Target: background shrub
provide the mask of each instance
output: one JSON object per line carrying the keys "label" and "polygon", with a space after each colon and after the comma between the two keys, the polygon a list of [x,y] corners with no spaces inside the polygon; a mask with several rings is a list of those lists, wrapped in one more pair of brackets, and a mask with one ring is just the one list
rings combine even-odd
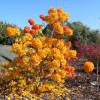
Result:
{"label": "background shrub", "polygon": [[4,22],[1,21],[0,24],[0,44],[2,44],[11,45],[14,40],[14,36],[12,39],[12,37],[8,37],[6,34],[6,28],[9,26],[14,27],[18,27],[16,25],[12,24],[11,24]]}

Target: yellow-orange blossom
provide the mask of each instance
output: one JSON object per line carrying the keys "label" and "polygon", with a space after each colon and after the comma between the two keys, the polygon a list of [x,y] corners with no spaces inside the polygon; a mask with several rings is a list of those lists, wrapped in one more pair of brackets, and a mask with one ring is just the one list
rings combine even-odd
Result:
{"label": "yellow-orange blossom", "polygon": [[94,66],[93,62],[89,61],[87,61],[86,63],[85,61],[83,68],[85,72],[90,73],[94,70]]}
{"label": "yellow-orange blossom", "polygon": [[[53,89],[57,87],[56,84],[57,83],[61,84],[64,83],[66,77],[74,77],[74,71],[75,71],[74,67],[70,66],[69,65],[68,60],[71,58],[76,58],[77,53],[76,52],[75,50],[70,50],[71,45],[70,42],[66,43],[63,39],[59,39],[52,36],[52,37],[41,36],[38,34],[34,34],[28,30],[28,31],[21,36],[17,37],[12,45],[11,51],[17,54],[17,58],[16,56],[13,61],[2,66],[4,66],[9,71],[4,73],[5,75],[10,81],[9,85],[12,86],[12,91],[14,94],[16,90],[17,91],[19,95],[23,96],[35,94],[37,91],[41,93],[41,92],[52,91],[53,93]],[[45,21],[50,24],[51,24],[54,29],[54,33],[56,34],[72,36],[73,32],[71,28],[63,26],[63,22],[68,20],[69,16],[62,8],[58,8],[57,11],[55,8],[51,8],[48,12],[48,16],[45,16],[44,21]],[[15,36],[20,35],[19,30],[15,28],[9,27],[7,29],[8,36]],[[18,84],[18,86],[19,90],[16,89],[14,84]],[[13,80],[13,79],[17,79],[17,82]],[[60,90],[62,91],[61,87],[59,91],[58,89],[58,94]],[[64,93],[63,91],[61,95],[65,94]]]}

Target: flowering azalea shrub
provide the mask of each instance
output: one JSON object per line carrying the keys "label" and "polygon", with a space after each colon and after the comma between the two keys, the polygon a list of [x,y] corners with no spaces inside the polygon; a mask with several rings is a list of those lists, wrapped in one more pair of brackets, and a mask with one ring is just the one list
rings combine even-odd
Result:
{"label": "flowering azalea shrub", "polygon": [[[58,38],[65,35],[70,37],[73,33],[73,31],[67,26],[63,26],[63,22],[68,20],[69,16],[68,14],[64,12],[62,8],[58,8],[57,11],[55,8],[51,8],[50,10],[49,8],[48,14],[47,16],[41,15],[40,18],[44,21],[50,24],[53,28],[52,35],[48,37],[44,36],[41,30],[42,26],[41,24],[36,24],[33,19],[29,19],[28,21],[30,25],[31,26],[25,26],[23,32],[24,30],[24,34],[20,34],[20,33],[19,29],[10,27],[7,28],[7,32],[9,36],[16,36],[15,43],[12,44],[11,51],[17,54],[17,57],[14,58],[12,62],[7,62],[2,64],[2,66],[6,68],[6,71],[3,71],[3,75],[1,78],[1,83],[5,81],[4,86],[2,84],[2,88],[6,86],[7,90],[8,91],[6,95],[9,97],[13,97],[17,98],[22,97],[32,98],[39,97],[41,93],[45,93],[47,92],[52,94],[50,95],[59,96],[65,96],[68,92],[68,88],[67,90],[64,86],[65,78],[71,77],[69,78],[71,78],[75,76],[75,68],[68,63],[70,58],[76,58],[76,51],[70,49],[71,45],[71,43],[70,42],[66,42],[63,40]],[[6,91],[1,91],[1,95],[2,94]]]}

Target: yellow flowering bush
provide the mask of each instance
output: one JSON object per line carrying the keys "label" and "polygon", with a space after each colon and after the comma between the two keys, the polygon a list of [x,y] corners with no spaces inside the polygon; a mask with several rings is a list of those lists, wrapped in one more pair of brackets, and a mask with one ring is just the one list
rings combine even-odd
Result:
{"label": "yellow flowering bush", "polygon": [[[21,35],[18,29],[9,27],[8,26],[7,31],[8,35],[11,36],[20,35],[15,39],[15,43],[12,44],[11,51],[12,52],[16,53],[18,55],[12,60],[14,61],[4,64],[1,65],[6,68],[7,71],[2,73],[4,73],[2,80],[2,81],[6,80],[6,82],[9,86],[8,87],[8,95],[9,97],[14,96],[17,98],[20,96],[24,96],[28,98],[28,97],[35,98],[37,94],[38,95],[44,92],[48,92],[52,93],[56,95],[62,96],[68,93],[68,90],[65,89],[63,85],[65,81],[65,78],[72,77],[74,77],[75,73],[73,72],[75,71],[74,67],[70,66],[69,65],[68,60],[71,58],[76,58],[76,54],[77,54],[75,50],[70,50],[71,44],[70,42],[66,42],[62,39],[56,38],[58,37],[52,36],[48,37],[39,35],[39,31],[35,33],[29,30],[31,28],[25,27],[24,29],[24,33],[25,34]],[[68,14],[64,12],[62,8],[60,8],[56,10],[55,8],[51,8],[48,12],[49,15],[44,17],[46,18],[44,20],[49,23],[54,27],[54,32],[57,33],[65,35],[64,34],[64,30],[62,22],[68,20],[69,16]],[[37,31],[38,25],[35,25],[34,21],[31,19],[30,18],[29,22],[32,26],[32,30],[34,24],[34,31],[35,32],[35,28]]]}
{"label": "yellow flowering bush", "polygon": [[7,27],[7,32],[8,36],[13,36],[20,35],[20,30],[18,28],[14,27]]}

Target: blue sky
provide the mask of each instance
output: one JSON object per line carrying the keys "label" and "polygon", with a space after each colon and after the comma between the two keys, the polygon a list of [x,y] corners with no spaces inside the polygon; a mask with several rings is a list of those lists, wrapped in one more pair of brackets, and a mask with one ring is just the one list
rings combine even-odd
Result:
{"label": "blue sky", "polygon": [[42,23],[42,22],[39,18],[38,16],[41,14],[46,14],[49,8],[53,7],[57,8],[61,7],[66,11],[70,13],[71,17],[71,18],[68,20],[72,22],[73,21],[80,21],[82,22],[93,29],[98,29],[96,28],[100,29],[100,0],[0,0],[0,22],[1,20],[3,21],[10,22],[8,23],[13,23],[19,26],[20,27],[24,27],[22,26],[27,25],[27,20],[28,18],[32,18],[38,23]]}

